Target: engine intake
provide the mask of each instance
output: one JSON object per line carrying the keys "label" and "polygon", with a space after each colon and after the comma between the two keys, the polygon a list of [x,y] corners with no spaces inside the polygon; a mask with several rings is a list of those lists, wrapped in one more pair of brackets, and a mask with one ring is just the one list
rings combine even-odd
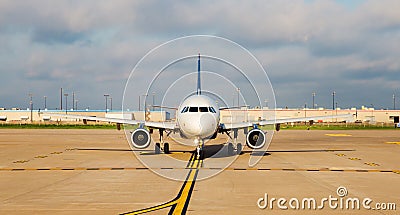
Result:
{"label": "engine intake", "polygon": [[246,137],[246,142],[247,146],[251,148],[252,149],[258,149],[262,148],[265,144],[266,137],[263,131],[259,129],[253,129],[249,131]]}
{"label": "engine intake", "polygon": [[132,132],[131,137],[131,141],[134,147],[140,149],[147,148],[150,144],[151,137],[149,132],[146,129],[142,128],[138,128]]}

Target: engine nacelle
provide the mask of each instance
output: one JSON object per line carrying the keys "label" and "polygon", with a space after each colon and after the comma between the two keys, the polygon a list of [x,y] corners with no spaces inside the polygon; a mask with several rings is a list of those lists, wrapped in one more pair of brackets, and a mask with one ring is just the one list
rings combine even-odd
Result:
{"label": "engine nacelle", "polygon": [[246,137],[246,145],[252,149],[258,149],[262,148],[265,144],[266,138],[265,134],[262,130],[258,129],[253,129],[249,131]]}
{"label": "engine nacelle", "polygon": [[151,139],[150,132],[143,128],[138,128],[132,132],[131,137],[131,141],[134,147],[140,149],[146,148],[150,145]]}

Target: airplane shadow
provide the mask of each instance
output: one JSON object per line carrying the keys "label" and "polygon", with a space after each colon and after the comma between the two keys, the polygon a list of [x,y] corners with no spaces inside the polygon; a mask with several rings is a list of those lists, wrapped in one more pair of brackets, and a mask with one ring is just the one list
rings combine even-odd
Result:
{"label": "airplane shadow", "polygon": [[275,153],[282,153],[305,152],[340,152],[357,151],[354,149],[307,149],[305,150],[268,150],[268,152]]}
{"label": "airplane shadow", "polygon": [[[299,153],[322,152],[340,152],[357,151],[353,149],[307,149],[305,150],[269,150],[265,152],[261,151],[243,150],[240,154],[249,154],[252,156],[268,156],[272,153]],[[236,154],[228,154],[228,148],[226,144],[218,144],[216,145],[207,145],[203,147],[204,153],[204,159],[209,158],[220,158],[236,156]],[[130,149],[96,148],[76,148],[73,150],[88,151],[99,151],[130,152],[144,152],[140,155],[158,155],[152,150],[134,150]],[[194,153],[196,150],[170,150],[171,153],[177,152],[184,153]]]}
{"label": "airplane shadow", "polygon": [[[236,151],[237,150],[234,150],[234,154],[229,154],[227,144],[217,144],[219,145],[214,145],[204,146],[203,151],[204,149],[204,159],[209,158],[220,158],[237,156]],[[255,152],[248,150],[246,151],[242,151],[241,154],[244,154],[249,153],[253,156],[266,156],[271,155],[267,152],[262,151],[260,152]]]}
{"label": "airplane shadow", "polygon": [[216,145],[207,145],[203,147],[204,157],[203,159],[210,158],[218,158],[234,156],[235,155],[229,155],[227,151],[227,147],[224,146],[224,144],[220,144]]}
{"label": "airplane shadow", "polygon": [[135,151],[140,152],[151,152],[155,150],[139,150],[125,149],[121,149],[105,148],[76,148],[72,150],[87,151],[117,151],[115,152],[120,151],[126,151],[133,152],[131,151],[137,152]]}

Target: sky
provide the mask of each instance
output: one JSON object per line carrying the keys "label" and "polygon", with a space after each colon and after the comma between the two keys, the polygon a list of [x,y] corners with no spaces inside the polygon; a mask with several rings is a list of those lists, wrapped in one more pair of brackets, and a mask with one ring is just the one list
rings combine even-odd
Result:
{"label": "sky", "polygon": [[[0,88],[0,107],[25,109],[29,107],[29,93],[33,95],[34,108],[43,108],[46,95],[48,108],[54,109],[60,107],[60,87],[69,94],[68,103],[72,104],[72,91],[76,94],[79,109],[104,109],[105,102],[104,93],[113,98],[113,109],[121,109],[125,86],[132,70],[142,57],[156,46],[179,37],[191,35],[211,35],[229,39],[249,50],[258,60],[266,72],[274,90],[277,107],[312,107],[312,93],[315,92],[315,102],[318,107],[332,108],[332,91],[336,93],[335,100],[341,108],[372,106],[377,109],[393,107],[393,93],[400,99],[400,1],[394,0],[369,1],[319,0],[294,1],[288,0],[254,1],[141,1],[120,0],[112,1],[54,1],[50,0],[26,1],[0,0],[0,66],[1,81]],[[140,77],[149,78],[146,71],[142,71],[133,82],[138,89],[145,89]],[[145,91],[141,91],[125,97],[135,102]],[[158,92],[155,96],[156,103],[162,102]],[[173,52],[179,53],[181,46],[177,46]],[[228,100],[234,99],[231,92]]]}

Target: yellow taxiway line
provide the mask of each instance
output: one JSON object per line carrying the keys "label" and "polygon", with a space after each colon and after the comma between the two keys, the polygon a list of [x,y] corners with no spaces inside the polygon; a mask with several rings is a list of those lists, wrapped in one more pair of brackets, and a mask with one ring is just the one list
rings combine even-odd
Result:
{"label": "yellow taxiway line", "polygon": [[175,215],[178,214],[186,214],[190,199],[195,183],[199,169],[202,165],[203,160],[196,159],[196,157],[193,153],[187,165],[187,169],[190,169],[187,177],[180,191],[176,197],[172,200],[162,204],[151,207],[130,212],[122,213],[126,215],[131,215],[142,214],[166,208],[171,207],[169,214]]}
{"label": "yellow taxiway line", "polygon": [[351,136],[353,135],[347,134],[342,134],[336,133],[333,133],[329,134],[325,134],[326,136],[339,137],[346,137]]}

